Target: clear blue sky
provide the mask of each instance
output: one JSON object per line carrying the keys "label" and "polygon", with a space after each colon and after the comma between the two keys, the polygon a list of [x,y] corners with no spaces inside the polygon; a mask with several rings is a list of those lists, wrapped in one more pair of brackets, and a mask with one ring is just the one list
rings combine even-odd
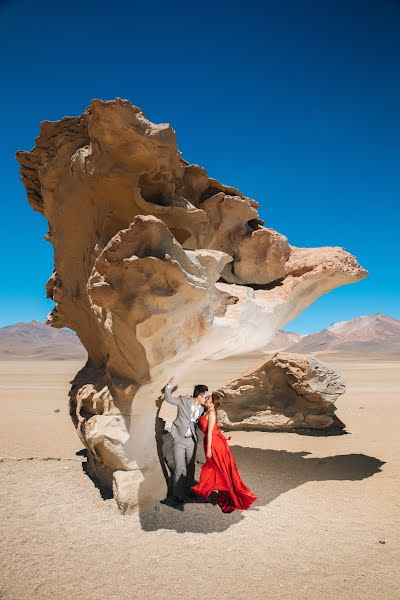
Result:
{"label": "clear blue sky", "polygon": [[54,304],[45,298],[44,286],[53,269],[52,246],[42,238],[47,230],[45,219],[30,209],[20,178],[14,152],[32,148],[42,120],[57,120],[66,115],[81,114],[92,98],[112,99],[119,96],[142,108],[150,121],[171,123],[177,133],[178,143],[185,159],[204,166],[211,176],[236,187],[260,202],[260,213],[266,225],[284,233],[295,246],[340,245],[354,254],[371,275],[359,284],[343,287],[321,298],[286,329],[311,333],[335,321],[378,311],[400,318],[399,294],[400,104],[400,2],[393,0],[304,0],[203,2],[101,2],[0,1],[1,118],[1,170],[3,266],[1,280],[0,325],[44,318]]}

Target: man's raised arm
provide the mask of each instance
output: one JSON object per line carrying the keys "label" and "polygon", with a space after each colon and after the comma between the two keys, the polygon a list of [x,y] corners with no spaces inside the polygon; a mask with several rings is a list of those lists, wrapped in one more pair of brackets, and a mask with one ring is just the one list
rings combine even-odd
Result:
{"label": "man's raised arm", "polygon": [[172,396],[171,392],[172,388],[172,384],[171,383],[174,378],[173,376],[166,385],[164,389],[164,400],[173,405],[178,405],[180,401],[180,397],[178,397]]}

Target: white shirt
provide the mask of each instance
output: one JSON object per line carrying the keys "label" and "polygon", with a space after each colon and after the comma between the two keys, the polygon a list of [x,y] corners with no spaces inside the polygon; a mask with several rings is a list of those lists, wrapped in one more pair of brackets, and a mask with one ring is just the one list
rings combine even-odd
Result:
{"label": "white shirt", "polygon": [[[192,403],[192,413],[191,422],[194,423],[196,422],[199,416],[200,404],[198,404],[196,405],[193,401]],[[192,432],[189,425],[187,432],[186,431],[186,435],[192,435]],[[195,410],[194,409],[193,411],[194,407],[196,407]]]}

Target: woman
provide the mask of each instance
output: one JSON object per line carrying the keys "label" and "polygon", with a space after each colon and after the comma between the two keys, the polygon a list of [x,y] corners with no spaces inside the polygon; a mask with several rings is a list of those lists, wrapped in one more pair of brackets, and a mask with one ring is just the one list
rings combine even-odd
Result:
{"label": "woman", "polygon": [[238,472],[235,460],[229,447],[226,438],[219,428],[216,421],[216,412],[220,405],[220,400],[213,394],[208,396],[204,405],[207,411],[199,419],[199,424],[204,434],[204,448],[206,456],[206,462],[202,467],[199,484],[191,487],[192,491],[206,498],[214,491],[218,492],[217,502],[223,512],[227,513],[237,510],[243,510],[248,509],[257,497],[242,481]]}

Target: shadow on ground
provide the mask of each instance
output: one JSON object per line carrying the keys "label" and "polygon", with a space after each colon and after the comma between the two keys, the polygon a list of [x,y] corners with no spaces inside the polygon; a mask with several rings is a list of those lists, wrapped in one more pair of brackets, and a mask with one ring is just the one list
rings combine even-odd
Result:
{"label": "shadow on ground", "polygon": [[[100,481],[93,475],[91,473],[88,468],[88,464],[87,460],[82,462],[82,468],[83,472],[87,475],[97,489],[98,489],[102,499],[107,500],[113,498],[113,494],[112,490],[102,485]],[[77,456],[85,457],[87,459],[88,452],[86,449],[82,449],[74,454]]]}
{"label": "shadow on ground", "polygon": [[[243,447],[234,444],[231,448],[244,483],[258,495],[258,499],[249,511],[258,511],[260,507],[267,505],[281,495],[310,481],[342,480],[357,481],[370,477],[379,472],[385,462],[374,457],[362,454],[338,455],[320,458],[306,458],[310,453],[306,451],[293,452]],[[198,498],[187,502],[179,507],[174,507],[161,503],[151,511],[140,511],[140,525],[144,531],[173,530],[179,533],[191,532],[205,534],[224,531],[244,518],[246,513],[238,511],[228,514],[223,513],[218,506]],[[98,490],[103,500],[112,498],[112,491],[103,488],[95,478],[91,476],[87,469],[87,462],[82,462],[82,469],[90,478]],[[87,454],[86,449],[75,453],[84,458]],[[196,469],[198,477],[201,466],[197,464]]]}
{"label": "shadow on ground", "polygon": [[[261,449],[238,446],[231,446],[240,473],[245,484],[258,495],[258,499],[249,511],[255,511],[271,502],[281,495],[309,481],[343,480],[358,481],[372,476],[381,471],[384,462],[376,458],[362,454],[339,455],[321,458],[307,458],[309,451],[293,452]],[[192,532],[205,534],[224,531],[244,518],[245,513],[239,511],[228,514],[223,514],[219,507],[200,501],[189,501],[178,509],[170,506],[161,504],[152,511],[140,513],[141,528],[146,531],[155,531],[161,529],[174,530],[179,533]]]}

